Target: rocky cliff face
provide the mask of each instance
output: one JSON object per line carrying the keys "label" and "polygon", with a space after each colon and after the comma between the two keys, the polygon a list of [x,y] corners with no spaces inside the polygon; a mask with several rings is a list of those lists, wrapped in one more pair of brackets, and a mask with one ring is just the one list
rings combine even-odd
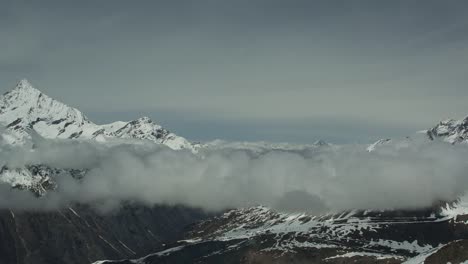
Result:
{"label": "rocky cliff face", "polygon": [[99,259],[116,259],[140,257],[159,247],[166,241],[178,239],[181,235],[183,228],[187,225],[206,216],[199,210],[181,207],[147,207],[127,205],[120,210],[113,213],[101,214],[85,206],[76,205],[68,208],[46,212],[0,210],[0,263],[5,264],[55,264],[72,263],[77,264],[94,262]]}

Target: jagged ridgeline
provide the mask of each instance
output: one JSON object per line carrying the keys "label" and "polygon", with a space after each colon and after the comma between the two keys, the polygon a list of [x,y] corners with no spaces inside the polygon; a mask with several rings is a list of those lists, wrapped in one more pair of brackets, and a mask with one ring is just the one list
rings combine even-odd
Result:
{"label": "jagged ridgeline", "polygon": [[47,138],[74,139],[92,139],[104,141],[108,138],[121,138],[150,140],[156,143],[163,144],[175,150],[182,149],[194,150],[196,147],[183,137],[178,136],[157,124],[147,117],[143,117],[133,121],[127,122],[118,121],[108,124],[98,125],[89,120],[84,114],[77,109],[68,106],[58,101],[51,98],[32,86],[27,80],[21,80],[14,89],[6,93],[0,97],[0,123],[4,125],[11,135],[4,135],[3,137],[10,140],[10,143],[19,143],[24,137],[28,137],[31,131],[37,132],[41,136]]}

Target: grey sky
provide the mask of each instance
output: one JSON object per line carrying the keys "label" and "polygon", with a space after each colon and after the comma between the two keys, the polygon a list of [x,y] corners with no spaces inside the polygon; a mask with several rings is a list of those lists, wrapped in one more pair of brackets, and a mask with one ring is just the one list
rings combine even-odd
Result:
{"label": "grey sky", "polygon": [[194,140],[207,140],[215,138],[309,142],[320,138],[337,142],[364,141],[381,137],[402,136],[431,125],[444,117],[463,118],[468,112],[466,105],[468,98],[468,3],[464,1],[431,1],[427,0],[397,1],[294,1],[265,0],[135,1],[0,1],[0,92],[8,91],[19,78],[27,78],[38,88],[51,96],[80,109],[97,122],[136,118],[144,113],[179,134]]}

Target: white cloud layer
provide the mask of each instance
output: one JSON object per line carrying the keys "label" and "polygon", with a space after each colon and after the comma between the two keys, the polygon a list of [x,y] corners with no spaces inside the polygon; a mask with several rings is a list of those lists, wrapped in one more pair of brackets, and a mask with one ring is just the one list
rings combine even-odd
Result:
{"label": "white cloud layer", "polygon": [[57,176],[58,189],[37,200],[30,192],[13,189],[1,184],[0,207],[52,209],[75,202],[91,204],[104,209],[113,208],[124,201],[133,201],[149,205],[158,204],[180,204],[214,210],[250,205],[258,203],[288,210],[305,210],[317,212],[329,209],[334,210],[380,208],[416,208],[428,206],[439,200],[454,200],[468,188],[468,165],[466,161],[468,150],[465,146],[455,146],[443,143],[419,143],[414,141],[406,146],[396,145],[383,146],[369,154],[362,145],[353,145],[284,151],[271,150],[258,153],[249,150],[217,149],[203,151],[197,155],[182,151],[173,151],[167,148],[155,145],[116,144],[110,145],[73,141],[39,140],[34,151],[25,148],[2,149],[0,160],[9,167],[19,167],[29,164],[43,164],[58,168],[90,169],[88,173],[82,180],[76,180],[67,175]]}

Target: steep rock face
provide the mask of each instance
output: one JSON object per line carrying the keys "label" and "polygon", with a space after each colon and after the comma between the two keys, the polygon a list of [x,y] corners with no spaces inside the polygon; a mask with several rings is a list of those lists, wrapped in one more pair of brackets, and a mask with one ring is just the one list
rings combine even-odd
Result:
{"label": "steep rock face", "polygon": [[159,206],[150,208],[146,207],[128,205],[116,212],[108,214],[99,214],[93,209],[83,206],[76,206],[48,212],[25,212],[10,210],[0,210],[0,264],[61,264],[66,263],[75,264],[90,263],[99,259],[111,258],[116,259],[135,257],[140,257],[160,246],[165,241],[179,238],[184,226],[204,217],[204,213],[198,210],[188,208]]}
{"label": "steep rock face", "polygon": [[148,140],[159,144],[163,144],[175,150],[184,149],[195,151],[194,145],[184,138],[176,135],[156,124],[147,117],[128,122],[119,121],[110,124],[98,125],[92,122],[81,112],[77,109],[68,106],[44,94],[35,88],[26,80],[21,80],[14,89],[0,96],[0,124],[4,125],[8,131],[13,132],[9,135],[3,135],[4,138],[9,139],[10,143],[19,143],[33,131],[46,138],[79,139],[89,139],[104,140],[107,138],[124,138],[131,139]]}

